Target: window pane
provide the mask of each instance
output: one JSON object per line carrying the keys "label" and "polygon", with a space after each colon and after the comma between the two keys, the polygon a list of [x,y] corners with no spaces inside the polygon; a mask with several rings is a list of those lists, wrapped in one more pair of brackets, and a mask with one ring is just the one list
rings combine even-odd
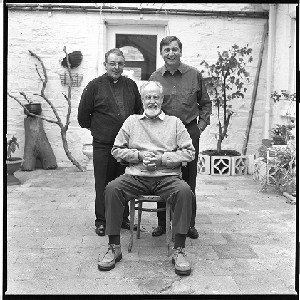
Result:
{"label": "window pane", "polygon": [[123,53],[126,61],[144,61],[144,59],[143,55],[137,48],[130,46],[125,46],[120,48],[120,49]]}
{"label": "window pane", "polygon": [[116,34],[116,47],[121,49],[124,53],[126,64],[126,72],[123,72],[128,74],[128,72],[137,80],[148,80],[151,74],[155,71],[156,67],[157,40],[157,35],[120,34]]}

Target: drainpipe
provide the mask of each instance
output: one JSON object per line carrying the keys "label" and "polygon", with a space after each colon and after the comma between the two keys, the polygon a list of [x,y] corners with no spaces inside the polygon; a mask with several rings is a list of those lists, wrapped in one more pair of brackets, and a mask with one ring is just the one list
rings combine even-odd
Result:
{"label": "drainpipe", "polygon": [[269,7],[269,21],[268,19],[269,26],[268,47],[267,73],[267,85],[265,109],[265,113],[264,136],[265,139],[269,139],[270,121],[270,105],[271,97],[273,82],[273,76],[274,54],[274,47],[275,33],[276,27],[275,29],[276,8],[276,4],[270,4]]}

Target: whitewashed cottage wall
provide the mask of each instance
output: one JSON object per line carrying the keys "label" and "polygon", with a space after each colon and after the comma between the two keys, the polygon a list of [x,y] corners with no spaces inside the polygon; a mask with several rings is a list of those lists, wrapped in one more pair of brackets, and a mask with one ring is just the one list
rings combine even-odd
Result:
{"label": "whitewashed cottage wall", "polygon": [[[76,71],[84,76],[81,86],[72,89],[72,109],[71,122],[67,135],[70,150],[75,158],[81,163],[84,159],[82,152],[82,145],[92,141],[91,135],[88,130],[80,128],[77,122],[77,109],[82,91],[89,81],[101,74],[102,70],[98,69],[99,63],[103,62],[104,57],[99,57],[99,39],[103,31],[103,26],[100,22],[99,12],[70,12],[60,11],[49,13],[45,11],[30,11],[8,10],[8,58],[7,79],[8,91],[17,96],[19,91],[23,91],[30,95],[40,92],[41,84],[35,69],[36,60],[28,54],[29,48],[42,58],[48,73],[48,82],[46,94],[53,103],[64,122],[67,108],[66,102],[62,94],[67,92],[67,88],[61,85],[59,75],[66,70],[59,64],[64,56],[63,47],[66,46],[69,53],[75,50],[80,50],[83,55],[83,61]],[[176,35],[183,42],[183,52],[182,61],[197,68],[201,69],[200,62],[204,59],[212,63],[216,58],[217,45],[225,50],[235,43],[242,46],[248,44],[253,50],[253,61],[249,68],[252,82],[249,86],[244,100],[234,102],[233,108],[236,112],[229,128],[229,136],[224,142],[223,149],[234,149],[241,151],[245,134],[249,108],[264,26],[268,19],[263,18],[231,18],[227,17],[167,15],[168,14],[143,15],[144,20],[164,20],[168,20],[167,34]],[[262,138],[266,84],[267,43],[266,43],[259,84],[256,103],[248,149],[248,155],[255,152]],[[7,98],[7,131],[9,136],[16,135],[20,143],[20,148],[15,154],[22,157],[24,148],[24,118],[23,109],[13,99]],[[63,151],[59,126],[44,121],[44,127],[49,140],[53,148],[59,166],[72,166]],[[212,149],[216,147],[215,135],[217,131],[216,122],[216,109],[214,109],[211,124],[203,134],[200,141],[200,150]],[[248,11],[266,11],[260,5],[238,4],[207,4],[206,9],[224,10],[237,9]],[[102,18],[121,19],[140,19],[138,14],[112,13],[103,13]],[[41,99],[43,115],[54,118],[53,110]],[[196,9],[203,9],[206,4],[202,4]],[[38,99],[37,95],[32,98]]]}

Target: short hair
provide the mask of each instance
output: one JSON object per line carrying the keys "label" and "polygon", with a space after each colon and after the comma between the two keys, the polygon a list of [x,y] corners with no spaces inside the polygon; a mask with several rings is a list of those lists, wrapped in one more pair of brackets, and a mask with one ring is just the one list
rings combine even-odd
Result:
{"label": "short hair", "polygon": [[113,53],[114,54],[116,54],[118,56],[122,56],[124,59],[125,61],[125,58],[123,52],[118,48],[114,48],[110,50],[106,53],[105,54],[105,62],[108,62],[108,56]]}
{"label": "short hair", "polygon": [[162,52],[163,45],[164,46],[168,46],[171,42],[176,41],[177,41],[178,44],[181,51],[182,51],[182,44],[180,40],[175,36],[169,36],[165,37],[161,40],[160,45],[160,52]]}
{"label": "short hair", "polygon": [[148,81],[146,82],[141,86],[140,91],[141,95],[143,95],[145,88],[150,84],[155,84],[159,89],[162,96],[163,94],[163,87],[160,82],[156,81]]}

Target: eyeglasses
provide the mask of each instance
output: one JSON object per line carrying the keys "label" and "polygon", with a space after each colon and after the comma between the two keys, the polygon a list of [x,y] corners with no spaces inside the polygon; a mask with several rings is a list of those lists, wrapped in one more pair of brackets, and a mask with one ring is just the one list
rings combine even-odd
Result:
{"label": "eyeglasses", "polygon": [[117,63],[119,62],[110,62],[106,64],[110,65],[108,66],[115,67],[115,66],[124,67],[125,65],[125,63],[121,62]]}
{"label": "eyeglasses", "polygon": [[153,99],[154,100],[159,100],[160,98],[160,96],[156,95],[146,95],[145,94],[144,99],[149,100]]}

